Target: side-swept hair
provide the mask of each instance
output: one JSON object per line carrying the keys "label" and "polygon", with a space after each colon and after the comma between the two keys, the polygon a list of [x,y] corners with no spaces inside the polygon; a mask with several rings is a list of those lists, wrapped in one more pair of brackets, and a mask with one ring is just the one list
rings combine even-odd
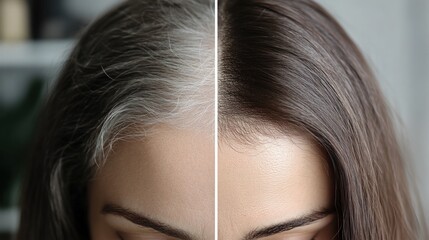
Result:
{"label": "side-swept hair", "polygon": [[220,54],[220,91],[219,95],[220,139],[229,136],[240,137],[247,141],[254,132],[266,132],[263,126],[273,127],[286,134],[310,134],[326,152],[328,162],[331,166],[335,183],[335,204],[339,221],[339,232],[338,239],[347,240],[404,240],[428,239],[413,207],[412,196],[408,183],[404,160],[394,129],[391,114],[374,76],[360,51],[342,28],[327,11],[311,0],[229,0],[220,4],[219,30]]}
{"label": "side-swept hair", "polygon": [[28,165],[28,175],[24,183],[21,207],[21,219],[17,240],[48,240],[85,239],[89,238],[87,220],[87,183],[93,175],[98,165],[102,165],[109,151],[116,140],[129,137],[145,137],[150,126],[157,124],[171,124],[178,127],[190,125],[209,129],[213,122],[214,90],[214,2],[209,0],[128,0],[119,5],[93,23],[83,34],[65,64],[62,71],[41,115],[38,137]]}

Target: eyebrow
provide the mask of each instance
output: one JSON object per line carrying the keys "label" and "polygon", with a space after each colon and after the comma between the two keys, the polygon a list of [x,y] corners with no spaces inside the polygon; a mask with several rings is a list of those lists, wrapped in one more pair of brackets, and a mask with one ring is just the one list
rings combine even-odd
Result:
{"label": "eyebrow", "polygon": [[192,235],[183,230],[175,228],[169,225],[158,220],[152,219],[117,205],[113,204],[107,204],[103,206],[101,212],[104,214],[111,214],[122,217],[126,219],[135,224],[145,227],[151,228],[159,232],[172,237],[184,240],[192,240],[196,239],[192,237]]}
{"label": "eyebrow", "polygon": [[321,209],[323,210],[313,211],[312,213],[290,220],[277,224],[262,228],[263,229],[257,229],[253,230],[246,235],[242,240],[252,240],[273,235],[283,232],[288,231],[295,228],[303,226],[308,225],[329,215],[335,212],[333,209]]}

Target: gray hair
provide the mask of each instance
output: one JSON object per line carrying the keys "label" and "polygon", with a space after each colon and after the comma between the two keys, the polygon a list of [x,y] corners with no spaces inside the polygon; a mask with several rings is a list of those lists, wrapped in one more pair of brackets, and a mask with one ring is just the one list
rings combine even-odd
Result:
{"label": "gray hair", "polygon": [[130,0],[124,2],[97,20],[85,31],[65,64],[54,89],[41,116],[40,130],[29,165],[28,174],[23,190],[21,220],[18,239],[81,239],[89,236],[86,221],[86,186],[97,166],[104,162],[114,143],[120,139],[147,136],[154,125],[169,124],[178,127],[191,127],[199,129],[213,129],[214,111],[214,50],[215,13],[213,0],[190,0],[186,1],[174,0]]}
{"label": "gray hair", "polygon": [[[205,129],[213,129],[214,97],[214,9],[197,1],[162,1],[158,1],[158,5],[153,6],[149,9],[147,4],[143,2],[137,3],[146,6],[145,10],[149,16],[145,16],[140,12],[129,12],[123,11],[118,13],[128,20],[117,23],[118,27],[110,27],[103,33],[87,42],[88,46],[97,46],[101,41],[114,45],[116,39],[118,46],[122,45],[123,50],[119,52],[116,46],[100,49],[88,56],[85,64],[99,66],[99,71],[90,74],[87,78],[108,78],[110,82],[121,82],[121,88],[114,84],[109,84],[101,94],[111,99],[111,108],[98,125],[91,138],[87,151],[92,154],[91,160],[97,164],[105,159],[115,142],[123,137],[146,136],[152,125],[159,124],[169,124],[180,127],[195,127]],[[110,52],[114,54],[106,56],[101,61],[96,57],[102,52]],[[150,16],[154,10],[163,13]],[[128,38],[132,41],[127,44],[124,37]],[[136,129],[135,125],[146,127]],[[136,23],[131,27],[127,27],[132,22]],[[125,131],[131,127],[133,131]],[[157,6],[161,9],[151,9]],[[80,84],[87,85],[86,81]]]}

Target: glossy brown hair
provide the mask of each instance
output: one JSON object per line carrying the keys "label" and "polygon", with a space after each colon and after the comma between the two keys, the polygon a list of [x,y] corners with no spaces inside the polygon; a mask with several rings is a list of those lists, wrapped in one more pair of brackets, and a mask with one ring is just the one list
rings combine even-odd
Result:
{"label": "glossy brown hair", "polygon": [[391,114],[374,76],[370,68],[358,48],[331,15],[318,4],[309,0],[231,0],[220,3],[219,30],[220,39],[219,52],[220,66],[219,99],[220,137],[230,134],[247,139],[255,131],[263,131],[264,126],[269,126],[287,134],[299,132],[310,135],[317,141],[327,154],[327,160],[331,166],[335,185],[335,203],[339,224],[338,239],[351,240],[375,239],[379,240],[428,239],[414,209],[403,156],[395,131]]}

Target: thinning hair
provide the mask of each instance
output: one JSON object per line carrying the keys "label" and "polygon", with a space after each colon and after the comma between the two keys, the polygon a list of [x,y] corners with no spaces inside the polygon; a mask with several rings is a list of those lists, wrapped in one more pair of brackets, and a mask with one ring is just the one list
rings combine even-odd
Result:
{"label": "thinning hair", "polygon": [[403,156],[395,133],[391,114],[372,71],[357,47],[342,28],[327,11],[311,0],[229,0],[220,4],[219,29],[220,43],[219,102],[220,139],[237,138],[248,142],[257,133],[267,134],[274,129],[279,132],[293,135],[299,133],[311,136],[325,150],[327,161],[331,166],[335,185],[335,204],[339,221],[339,239],[350,240],[374,239],[378,240],[427,239],[423,225],[419,223],[411,198]]}
{"label": "thinning hair", "polygon": [[19,240],[89,239],[87,221],[87,202],[86,186],[98,165],[102,164],[116,140],[131,137],[146,137],[152,126],[159,124],[169,124],[179,127],[190,126],[203,129],[212,129],[214,108],[214,2],[209,0],[191,0],[187,1],[173,0],[129,0],[122,3],[91,24],[82,35],[66,62],[53,90],[40,117],[39,133],[28,167],[28,175],[24,183],[21,207],[21,220],[18,235]]}

